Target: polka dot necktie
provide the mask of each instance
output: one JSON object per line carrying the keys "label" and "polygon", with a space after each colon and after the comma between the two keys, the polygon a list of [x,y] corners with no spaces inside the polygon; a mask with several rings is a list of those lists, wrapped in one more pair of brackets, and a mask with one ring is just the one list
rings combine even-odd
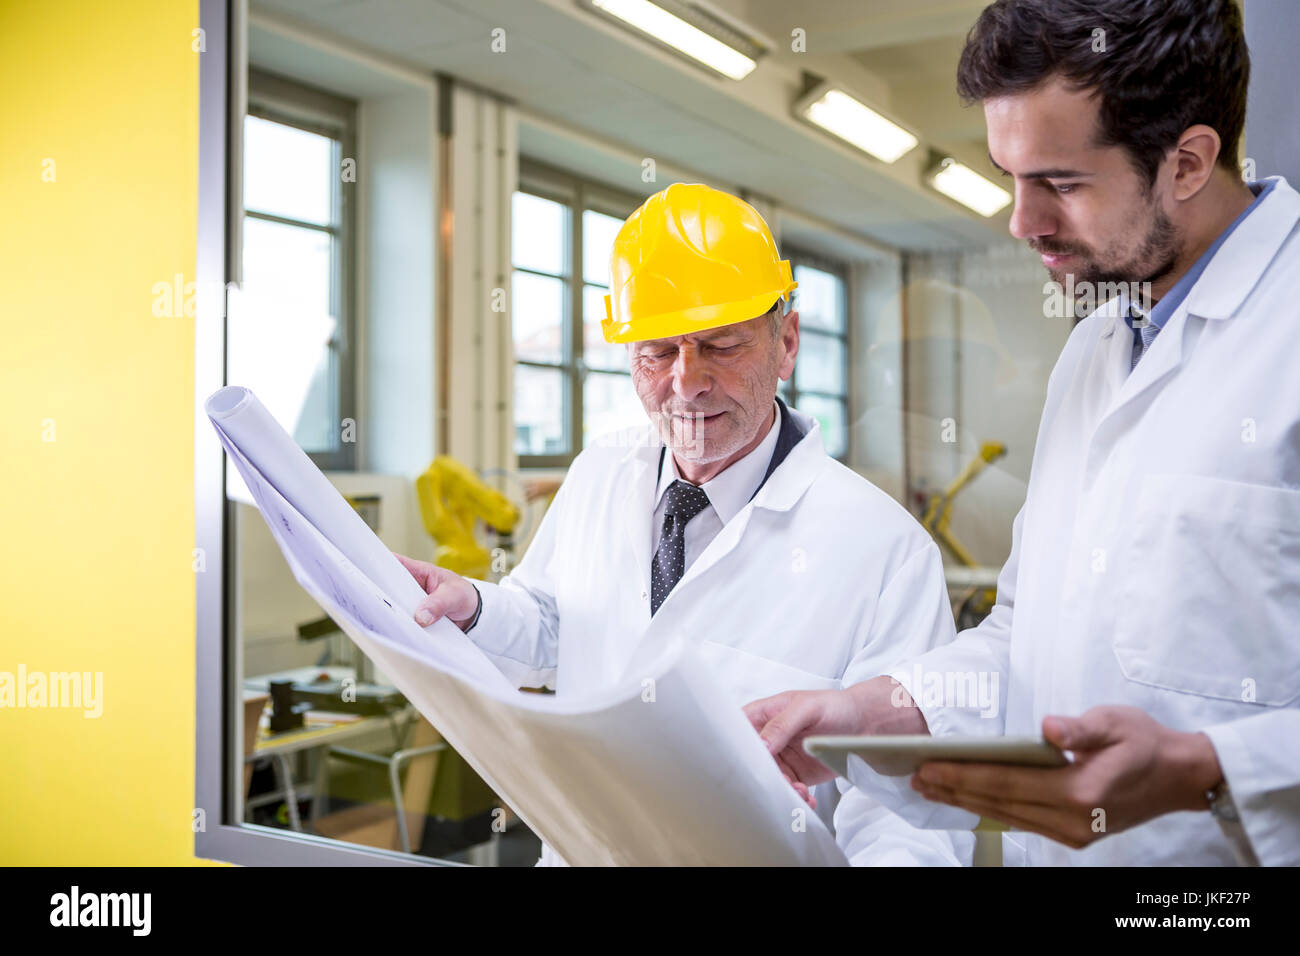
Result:
{"label": "polka dot necktie", "polygon": [[665,492],[666,501],[663,528],[658,548],[654,556],[651,585],[651,615],[655,613],[684,573],[685,555],[685,529],[688,522],[710,504],[707,494],[701,488],[676,479]]}

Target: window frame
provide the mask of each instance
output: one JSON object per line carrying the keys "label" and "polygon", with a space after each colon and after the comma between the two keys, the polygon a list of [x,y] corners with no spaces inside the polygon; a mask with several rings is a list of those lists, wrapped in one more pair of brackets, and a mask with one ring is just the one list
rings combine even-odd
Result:
{"label": "window frame", "polygon": [[[562,355],[560,365],[513,357],[513,367],[524,366],[561,371],[566,392],[563,416],[567,449],[564,453],[545,455],[517,455],[520,469],[566,469],[583,449],[584,387],[588,375],[631,375],[623,372],[587,367],[584,357],[583,295],[586,285],[597,285],[586,281],[582,261],[583,239],[583,212],[589,210],[623,220],[644,202],[644,198],[588,179],[521,155],[516,191],[562,204],[567,208],[566,249],[562,262],[563,274],[557,275],[515,266],[511,255],[511,276],[516,272],[558,278],[566,284],[562,316]],[[516,305],[511,301],[511,316]]]}
{"label": "window frame", "polygon": [[[850,417],[853,405],[852,351],[853,329],[851,301],[852,293],[849,265],[805,250],[796,246],[787,246],[783,251],[785,257],[790,261],[792,274],[800,266],[810,267],[829,274],[840,280],[843,291],[841,306],[842,312],[843,332],[835,332],[807,327],[801,322],[800,335],[802,348],[805,339],[811,335],[837,339],[842,342],[844,359],[843,378],[845,389],[842,394],[812,389],[799,389],[797,385],[797,366],[788,383],[788,394],[783,394],[779,388],[777,393],[793,407],[797,408],[800,394],[841,402],[844,406],[845,433],[843,454],[833,457],[846,464],[852,457],[852,430]],[[798,310],[798,289],[794,293],[794,311]]]}
{"label": "window frame", "polygon": [[331,236],[330,303],[339,320],[329,343],[337,367],[332,398],[337,447],[333,450],[308,452],[309,458],[324,471],[356,471],[359,465],[356,442],[343,442],[339,433],[345,419],[357,420],[356,275],[356,198],[353,183],[343,183],[340,164],[344,158],[357,159],[357,102],[272,73],[249,67],[247,115],[325,136],[335,141],[332,158],[337,173],[332,179],[330,222],[328,226],[248,209],[245,199],[240,222],[246,217],[321,232]]}
{"label": "window frame", "polygon": [[195,706],[194,856],[244,865],[315,866],[340,865],[418,867],[457,865],[448,861],[409,856],[398,852],[342,843],[313,835],[246,824],[240,819],[242,772],[242,706],[238,705],[240,649],[230,633],[237,616],[232,592],[234,541],[233,506],[226,500],[224,452],[203,410],[206,397],[226,384],[226,286],[236,274],[231,254],[239,245],[234,229],[243,219],[232,214],[239,199],[238,169],[232,169],[230,149],[238,149],[242,130],[241,85],[247,50],[247,9],[235,0],[199,0],[199,15],[207,50],[199,60],[198,196],[195,268],[196,292],[194,367],[195,403],[194,438],[195,548],[206,570],[194,574],[196,649]]}

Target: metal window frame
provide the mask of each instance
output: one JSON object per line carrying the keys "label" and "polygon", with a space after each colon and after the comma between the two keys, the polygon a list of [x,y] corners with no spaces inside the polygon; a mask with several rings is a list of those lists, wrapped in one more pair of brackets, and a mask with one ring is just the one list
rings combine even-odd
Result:
{"label": "metal window frame", "polygon": [[565,274],[559,276],[511,266],[512,275],[517,271],[560,278],[566,285],[562,315],[563,331],[562,362],[558,364],[516,359],[514,364],[561,371],[565,384],[564,426],[566,431],[566,452],[552,455],[518,455],[519,468],[551,469],[567,468],[581,450],[584,413],[583,389],[588,374],[631,374],[607,369],[588,368],[584,360],[583,294],[586,286],[599,284],[586,282],[582,262],[583,236],[583,213],[588,210],[624,219],[643,202],[642,198],[521,155],[516,191],[564,204],[568,212],[564,264]]}
{"label": "metal window frame", "polygon": [[194,474],[196,547],[205,560],[205,570],[195,573],[196,617],[196,713],[194,809],[205,814],[201,830],[195,821],[194,852],[197,857],[248,865],[338,865],[437,866],[453,863],[352,845],[315,836],[240,823],[242,767],[242,706],[236,706],[238,648],[229,631],[230,572],[233,553],[233,512],[226,499],[224,454],[202,409],[207,396],[225,384],[225,285],[238,274],[227,254],[239,245],[230,215],[231,197],[239,195],[238,171],[230,169],[231,148],[238,148],[239,131],[232,129],[231,114],[243,104],[239,66],[247,40],[247,0],[200,0],[200,23],[206,42],[200,62],[198,197],[196,255]]}
{"label": "metal window frame", "polygon": [[[797,407],[798,397],[803,394],[840,402],[844,407],[845,443],[843,454],[835,457],[843,463],[852,460],[852,429],[850,419],[853,398],[852,361],[853,323],[851,319],[851,279],[848,265],[796,247],[786,247],[784,254],[791,264],[792,272],[801,265],[822,271],[840,280],[842,287],[841,303],[843,323],[843,333],[817,328],[801,329],[801,337],[808,335],[840,339],[844,346],[844,375],[845,391],[841,393],[812,389],[799,389],[797,385],[797,371],[790,379],[788,397],[791,405]],[[794,292],[797,307],[798,289]]]}
{"label": "metal window frame", "polygon": [[[330,302],[339,322],[328,344],[333,370],[329,400],[334,422],[357,418],[356,372],[356,200],[352,183],[344,183],[339,175],[332,179],[330,223],[325,225],[248,209],[244,201],[244,217],[323,232],[331,237]],[[321,135],[334,141],[332,161],[337,170],[343,158],[357,159],[357,102],[266,71],[250,68],[248,72],[247,113],[253,116]],[[310,459],[323,470],[350,471],[358,469],[356,442],[343,442],[336,429],[332,450],[308,452]]]}

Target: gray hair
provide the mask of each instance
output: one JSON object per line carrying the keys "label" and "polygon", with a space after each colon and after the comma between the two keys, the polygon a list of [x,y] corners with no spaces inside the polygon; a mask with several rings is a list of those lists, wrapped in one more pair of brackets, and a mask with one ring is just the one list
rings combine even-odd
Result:
{"label": "gray hair", "polygon": [[771,310],[769,310],[768,314],[770,318],[770,328],[771,334],[774,339],[780,336],[783,318],[788,311],[788,304],[785,298],[778,298]]}

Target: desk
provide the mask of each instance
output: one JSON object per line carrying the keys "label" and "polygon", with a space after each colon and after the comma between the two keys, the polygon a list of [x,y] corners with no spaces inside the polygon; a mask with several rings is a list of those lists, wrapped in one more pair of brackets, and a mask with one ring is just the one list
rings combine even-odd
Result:
{"label": "desk", "polygon": [[[263,709],[259,719],[254,746],[244,757],[246,765],[260,758],[270,758],[275,771],[279,789],[244,803],[245,819],[252,808],[282,797],[286,801],[291,829],[300,832],[304,831],[298,810],[298,791],[288,759],[293,754],[335,746],[388,728],[392,733],[394,748],[398,754],[419,713],[409,704],[399,711],[386,715],[364,716],[355,714],[307,711],[303,728],[272,734],[269,729],[269,709]],[[344,667],[306,667],[247,679],[244,683],[245,698],[250,701],[267,692],[271,681],[286,680],[299,681],[310,680],[324,671],[333,679],[352,677],[352,669]],[[315,778],[311,786],[313,798],[310,822],[314,825],[319,813],[326,782],[327,754],[322,754],[318,760]],[[397,794],[399,811],[401,793]]]}
{"label": "desk", "polygon": [[[416,715],[415,709],[409,706],[395,715],[363,717],[311,711],[306,714],[306,724],[303,728],[272,735],[269,731],[269,715],[263,714],[254,751],[244,757],[247,763],[264,757],[272,760],[280,790],[246,801],[245,812],[283,794],[286,801],[291,828],[299,832],[303,830],[297,805],[298,793],[288,759],[293,754],[332,746],[385,729],[392,730],[395,748],[399,748]],[[327,761],[323,755],[318,761],[316,773],[311,789],[313,797],[311,819],[313,824],[318,816],[326,781]]]}

